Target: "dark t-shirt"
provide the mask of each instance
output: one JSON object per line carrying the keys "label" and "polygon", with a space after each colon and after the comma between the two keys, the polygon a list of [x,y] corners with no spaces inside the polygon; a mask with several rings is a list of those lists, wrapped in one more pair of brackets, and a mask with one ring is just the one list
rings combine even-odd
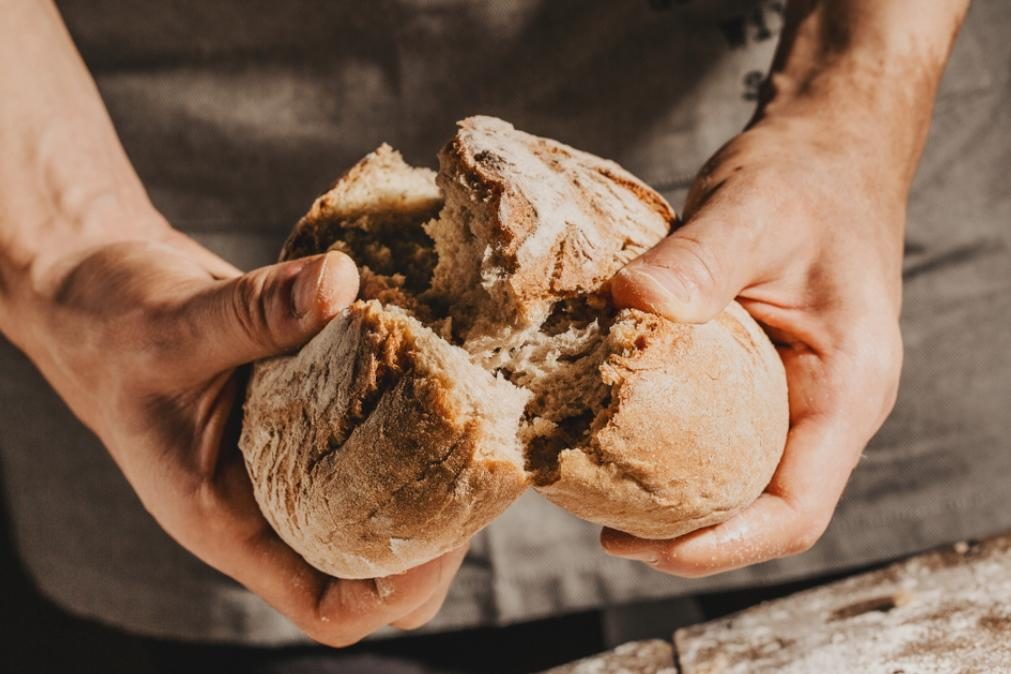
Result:
{"label": "dark t-shirt", "polygon": [[[97,82],[130,156],[157,206],[176,225],[242,268],[272,262],[290,225],[340,172],[383,140],[402,150],[409,161],[429,165],[458,118],[477,113],[498,115],[527,130],[615,159],[663,192],[677,207],[698,165],[747,121],[781,26],[781,2],[751,0],[691,2],[516,0],[375,0],[371,2],[65,0],[58,4]],[[866,452],[825,538],[809,553],[705,580],[683,581],[601,553],[595,528],[528,494],[478,537],[444,608],[430,629],[526,619],[563,611],[799,577],[893,556],[934,544],[1011,528],[1011,414],[1011,230],[1011,195],[1005,174],[1011,164],[1010,2],[976,0],[941,89],[931,136],[909,207],[904,316],[906,359],[898,407]],[[264,603],[176,546],[148,516],[99,443],[72,416],[24,358],[0,341],[0,451],[2,482],[19,552],[42,591],[67,608],[139,632],[182,638],[277,642],[301,638],[297,630]]]}

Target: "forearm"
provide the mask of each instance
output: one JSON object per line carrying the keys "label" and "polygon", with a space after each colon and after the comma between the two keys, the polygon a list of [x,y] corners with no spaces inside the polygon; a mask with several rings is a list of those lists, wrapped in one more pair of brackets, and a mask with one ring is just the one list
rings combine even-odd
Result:
{"label": "forearm", "polygon": [[940,0],[933,2],[911,0],[795,0],[788,5],[785,27],[756,117],[756,122],[771,117],[791,122],[802,131],[803,126],[816,128],[826,141],[859,156],[869,156],[889,171],[885,179],[894,180],[896,189],[908,189],[925,142],[935,93],[952,45],[970,0]]}
{"label": "forearm", "polygon": [[23,321],[32,296],[54,290],[44,286],[58,278],[52,267],[76,252],[110,241],[149,236],[165,226],[152,207],[119,142],[95,86],[51,2],[36,0],[0,0],[0,68],[0,183],[0,330],[9,334],[14,325]]}

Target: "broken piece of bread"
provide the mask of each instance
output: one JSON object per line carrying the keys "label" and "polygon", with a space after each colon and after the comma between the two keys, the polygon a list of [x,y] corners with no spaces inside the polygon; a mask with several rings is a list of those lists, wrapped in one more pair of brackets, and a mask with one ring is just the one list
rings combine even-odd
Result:
{"label": "broken piece of bread", "polygon": [[524,132],[491,117],[468,118],[440,155],[440,174],[406,165],[395,151],[384,145],[357,164],[299,222],[283,248],[281,260],[338,249],[357,260],[362,278],[360,299],[297,353],[257,363],[248,388],[241,445],[261,510],[282,538],[317,568],[341,578],[375,577],[403,571],[458,546],[497,516],[531,483],[544,496],[582,518],[648,538],[669,538],[725,520],[758,497],[779,462],[788,426],[786,383],[781,361],[759,326],[735,303],[709,324],[689,325],[610,305],[607,283],[617,270],[667,235],[676,217],[662,197],[612,162]]}

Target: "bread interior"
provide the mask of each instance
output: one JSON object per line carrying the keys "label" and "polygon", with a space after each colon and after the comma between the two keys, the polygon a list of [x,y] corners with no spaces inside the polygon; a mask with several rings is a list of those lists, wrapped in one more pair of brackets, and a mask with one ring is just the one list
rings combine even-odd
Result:
{"label": "bread interior", "polygon": [[[350,255],[361,267],[361,298],[399,307],[444,339],[466,351],[473,363],[530,393],[519,428],[510,430],[526,449],[525,466],[536,485],[549,484],[558,478],[557,457],[565,449],[588,449],[594,432],[610,414],[611,387],[602,381],[599,369],[607,354],[605,341],[614,313],[605,291],[566,298],[554,303],[543,320],[519,326],[487,289],[491,284],[481,274],[490,249],[467,202],[457,203],[451,197],[434,219],[424,212],[382,219],[375,215],[365,220],[345,220],[340,226],[316,228],[318,249],[338,249]],[[459,383],[468,390],[469,377],[461,371]],[[472,391],[474,398],[489,398],[485,393]],[[493,408],[498,403],[490,398],[484,402]]]}
{"label": "bread interior", "polygon": [[544,323],[517,330],[506,327],[497,332],[469,339],[464,345],[473,360],[487,370],[499,372],[514,384],[532,392],[525,409],[519,432],[526,454],[526,468],[536,485],[548,484],[558,479],[557,455],[565,449],[585,449],[591,444],[592,433],[609,414],[611,387],[602,381],[599,369],[608,353],[605,341],[612,313],[606,305],[599,309],[590,309],[587,304],[600,304],[600,298],[583,296],[557,302]]}

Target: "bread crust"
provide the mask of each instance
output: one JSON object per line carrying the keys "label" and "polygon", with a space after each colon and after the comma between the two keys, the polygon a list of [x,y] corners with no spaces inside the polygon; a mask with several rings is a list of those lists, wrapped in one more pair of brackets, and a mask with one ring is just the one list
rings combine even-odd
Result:
{"label": "bread crust", "polygon": [[[340,230],[359,230],[368,231],[384,227],[398,228],[407,235],[419,229],[414,226],[435,216],[443,204],[442,195],[435,182],[435,173],[429,169],[407,166],[399,153],[386,144],[382,144],[345,172],[328,191],[316,199],[308,212],[296,224],[280,251],[279,262],[320,253],[340,241]],[[402,266],[405,260],[395,260]]]}
{"label": "bread crust", "polygon": [[[516,447],[513,454],[486,452],[494,423],[516,425],[526,399],[509,384],[461,360],[452,347],[401,311],[371,302],[355,302],[294,356],[284,356],[257,363],[249,383],[241,445],[259,506],[280,536],[315,567],[340,578],[368,578],[393,574],[458,547],[514,500],[528,485]],[[450,375],[463,364],[470,386],[485,386],[498,406],[477,405]]]}
{"label": "bread crust", "polygon": [[662,197],[612,162],[517,130],[501,120],[482,117],[466,119],[440,154],[440,174],[410,167],[385,145],[354,166],[297,224],[280,257],[289,259],[337,248],[354,256],[362,267],[361,298],[297,353],[257,363],[248,389],[241,445],[260,508],[281,537],[319,570],[344,578],[376,577],[404,571],[462,544],[499,514],[531,483],[548,499],[582,518],[647,538],[671,538],[727,519],[758,498],[778,464],[788,428],[787,383],[780,358],[760,327],[736,302],[710,323],[689,326],[636,310],[617,311],[609,304],[607,282],[622,265],[661,240],[677,218]]}
{"label": "bread crust", "polygon": [[[458,133],[439,153],[440,171],[437,179],[451,211],[456,204],[468,213],[467,222],[474,237],[487,247],[482,256],[480,278],[491,299],[476,309],[491,322],[501,322],[504,315],[519,325],[542,320],[558,299],[598,291],[621,267],[664,237],[676,221],[675,213],[659,194],[615,163],[572,148],[558,142],[516,130],[511,124],[492,117],[479,116],[460,121]],[[448,257],[444,262],[450,268],[457,263]]]}
{"label": "bread crust", "polygon": [[600,367],[600,376],[611,388],[611,406],[595,419],[589,444],[564,450],[558,456],[552,480],[536,485],[536,489],[550,500],[581,518],[649,539],[668,539],[726,520],[754,501],[768,484],[781,456],[788,426],[785,376],[781,361],[766,336],[744,309],[734,302],[715,320],[701,325],[679,324],[637,310],[622,310],[606,341],[608,354]]}

